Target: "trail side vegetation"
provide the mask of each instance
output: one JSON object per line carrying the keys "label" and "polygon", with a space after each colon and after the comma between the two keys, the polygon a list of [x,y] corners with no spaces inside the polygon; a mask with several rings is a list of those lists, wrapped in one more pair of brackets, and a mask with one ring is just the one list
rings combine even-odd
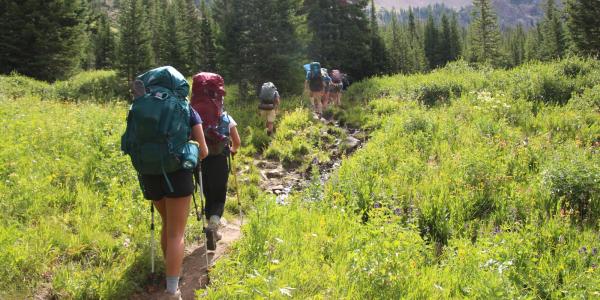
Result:
{"label": "trail side vegetation", "polygon": [[[123,92],[117,73],[113,71],[92,71],[81,73],[64,81],[57,81],[51,84],[20,75],[0,76],[0,113],[4,137],[0,145],[0,206],[5,214],[0,221],[0,263],[3,267],[0,273],[0,298],[55,297],[63,299],[120,299],[144,288],[150,271],[150,256],[149,203],[142,198],[136,174],[129,161],[120,151],[120,137],[124,130],[128,103],[120,98]],[[266,194],[259,187],[260,174],[253,162],[254,157],[268,152],[271,159],[289,162],[291,167],[304,168],[316,157],[324,161],[331,159],[319,146],[342,133],[314,119],[307,108],[307,101],[299,97],[284,98],[280,110],[282,117],[279,130],[272,144],[264,129],[264,124],[258,116],[258,99],[243,102],[238,95],[237,86],[229,85],[224,108],[238,121],[243,144],[242,152],[236,156],[235,163],[241,172],[239,189],[243,211],[253,211],[256,202]],[[200,224],[190,215],[186,239],[189,244],[197,242],[201,232]],[[235,218],[239,209],[235,200],[236,185],[229,184],[230,200],[226,205],[226,218]],[[318,143],[289,144],[289,136]],[[165,265],[159,257],[158,268],[161,273]]]}
{"label": "trail side vegetation", "polygon": [[[0,211],[0,298],[123,299],[145,287],[150,270],[150,204],[142,199],[136,173],[119,149],[130,99],[130,82],[135,75],[157,66],[172,65],[189,78],[199,71],[219,72],[227,82],[225,108],[238,122],[244,147],[235,158],[241,186],[229,185],[230,200],[238,193],[247,223],[242,227],[243,236],[211,272],[211,285],[197,295],[213,299],[284,298],[310,299],[539,298],[600,298],[600,82],[598,0],[542,0],[543,17],[528,25],[499,22],[491,0],[475,0],[469,21],[440,6],[404,11],[378,11],[374,1],[302,0],[114,0],[0,0],[0,130]],[[306,94],[302,96],[303,64],[318,60],[326,69],[341,68],[353,83],[343,97],[343,107],[327,109],[324,115],[343,127],[359,129],[367,142],[350,156],[330,152],[328,146],[347,137],[345,129],[313,118]],[[310,177],[308,187],[291,195],[281,206],[273,195],[262,191],[256,159],[270,159]],[[270,80],[280,88],[282,102],[274,136],[267,136],[257,112],[257,87]],[[339,168],[324,181],[316,165],[342,159]],[[190,217],[186,242],[195,243],[203,229]],[[226,203],[226,219],[239,212],[235,199]],[[164,263],[158,258],[158,273],[163,272]]]}
{"label": "trail side vegetation", "polygon": [[211,299],[269,297],[365,299],[483,298],[594,298],[600,294],[599,264],[600,174],[600,105],[598,61],[570,59],[549,64],[528,64],[513,70],[471,69],[466,63],[457,63],[427,75],[405,76],[400,75],[367,80],[353,86],[347,95],[366,107],[363,126],[374,129],[366,146],[344,162],[324,186],[317,181],[303,193],[296,194],[287,206],[276,205],[273,199],[259,202],[244,230],[244,238],[238,243],[228,259],[217,264],[208,294]]}

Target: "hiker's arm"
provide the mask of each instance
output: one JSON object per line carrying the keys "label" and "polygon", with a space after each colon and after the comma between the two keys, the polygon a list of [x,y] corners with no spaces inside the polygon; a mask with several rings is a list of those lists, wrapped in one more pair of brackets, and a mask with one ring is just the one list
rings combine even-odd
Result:
{"label": "hiker's arm", "polygon": [[237,130],[237,127],[232,127],[230,130],[230,134],[232,142],[232,145],[231,152],[236,154],[241,145],[241,140],[239,134]]}
{"label": "hiker's arm", "polygon": [[274,102],[276,106],[279,106],[280,104],[280,97],[278,96],[276,97]]}
{"label": "hiker's arm", "polygon": [[308,80],[305,80],[304,89],[306,91],[308,91]]}
{"label": "hiker's arm", "polygon": [[198,124],[192,128],[192,139],[196,141],[199,144],[200,148],[200,159],[204,159],[208,154],[208,148],[204,137],[203,128],[201,124]]}

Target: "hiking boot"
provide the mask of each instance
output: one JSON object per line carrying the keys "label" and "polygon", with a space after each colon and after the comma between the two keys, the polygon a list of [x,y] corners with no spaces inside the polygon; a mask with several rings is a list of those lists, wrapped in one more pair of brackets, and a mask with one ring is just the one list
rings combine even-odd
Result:
{"label": "hiking boot", "polygon": [[212,251],[216,249],[217,242],[222,238],[221,234],[219,233],[217,228],[213,228],[207,227],[205,231],[206,231],[206,237],[207,249]]}
{"label": "hiking boot", "polygon": [[166,291],[165,290],[165,295],[164,299],[167,300],[182,300],[181,293],[180,289],[179,291],[178,289],[177,292],[173,294],[169,293]]}

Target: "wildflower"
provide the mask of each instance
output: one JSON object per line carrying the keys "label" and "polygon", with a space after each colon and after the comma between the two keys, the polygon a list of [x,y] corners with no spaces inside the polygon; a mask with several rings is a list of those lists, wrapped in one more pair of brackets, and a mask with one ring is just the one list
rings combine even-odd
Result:
{"label": "wildflower", "polygon": [[374,208],[381,208],[381,203],[377,202],[374,203]]}
{"label": "wildflower", "polygon": [[499,226],[495,226],[493,230],[493,234],[497,234],[500,233],[501,230],[500,230]]}
{"label": "wildflower", "polygon": [[598,251],[598,250],[595,246],[592,250],[592,255],[595,255],[593,256],[597,255]]}
{"label": "wildflower", "polygon": [[584,245],[578,252],[580,253],[578,254],[585,254],[587,253],[587,249]]}
{"label": "wildflower", "polygon": [[402,212],[400,208],[395,208],[394,210],[394,214],[398,216],[400,216]]}

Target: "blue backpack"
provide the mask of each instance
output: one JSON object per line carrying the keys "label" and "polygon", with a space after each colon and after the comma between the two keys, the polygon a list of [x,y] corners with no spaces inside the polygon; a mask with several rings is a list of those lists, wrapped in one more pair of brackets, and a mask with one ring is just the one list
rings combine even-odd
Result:
{"label": "blue backpack", "polygon": [[310,65],[310,78],[312,79],[316,79],[322,76],[321,70],[321,66],[319,62],[312,62]]}
{"label": "blue backpack", "polygon": [[174,68],[168,66],[151,70],[137,77],[133,87],[136,95],[127,117],[127,128],[121,139],[121,150],[130,157],[134,167],[139,174],[156,175],[164,174],[170,187],[166,174],[183,168],[192,169],[196,167],[198,162],[198,145],[190,140],[191,133],[190,120],[191,108],[186,98],[189,91],[189,85],[183,76]]}

